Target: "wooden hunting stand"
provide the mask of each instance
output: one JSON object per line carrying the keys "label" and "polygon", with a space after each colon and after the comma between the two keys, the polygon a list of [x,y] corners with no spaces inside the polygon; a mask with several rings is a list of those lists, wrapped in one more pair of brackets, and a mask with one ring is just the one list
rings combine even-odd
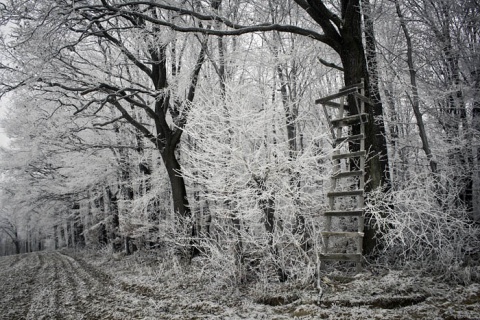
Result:
{"label": "wooden hunting stand", "polygon": [[[343,88],[336,94],[316,100],[315,104],[322,104],[330,129],[333,139],[334,150],[332,155],[333,167],[330,190],[327,194],[329,202],[329,210],[324,212],[325,222],[324,230],[321,234],[323,239],[323,249],[320,255],[321,268],[325,266],[325,261],[350,261],[356,263],[357,273],[362,269],[362,251],[364,231],[364,197],[366,152],[365,147],[365,124],[368,120],[368,116],[365,112],[365,103],[369,103],[369,99],[365,95],[363,79],[361,83]],[[343,217],[357,217],[357,232],[332,230],[332,219],[337,219]],[[330,252],[329,241],[331,237],[343,237],[355,240],[356,248],[345,248],[344,252]],[[345,104],[347,100],[351,102],[356,101],[354,106]],[[341,203],[337,200],[346,199]]]}

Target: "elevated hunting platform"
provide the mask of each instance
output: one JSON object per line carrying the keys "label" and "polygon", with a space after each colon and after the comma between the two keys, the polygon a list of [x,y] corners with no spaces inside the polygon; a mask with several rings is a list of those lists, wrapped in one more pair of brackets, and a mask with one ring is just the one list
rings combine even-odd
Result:
{"label": "elevated hunting platform", "polygon": [[[348,261],[355,262],[357,271],[361,270],[363,258],[362,253],[364,230],[364,214],[365,200],[364,196],[365,178],[365,163],[367,154],[365,148],[365,124],[368,120],[368,115],[365,111],[365,104],[370,102],[365,95],[364,81],[360,83],[343,88],[338,93],[316,100],[315,103],[322,105],[332,135],[334,151],[331,158],[333,163],[333,172],[330,178],[330,190],[326,193],[329,201],[329,210],[324,212],[325,220],[324,231],[322,232],[323,246],[320,256],[321,266],[324,266],[326,261]],[[356,223],[356,230],[332,230],[342,225],[339,220],[349,217]],[[336,244],[335,250],[343,252],[332,252],[330,238],[344,238],[345,247],[341,248]]]}

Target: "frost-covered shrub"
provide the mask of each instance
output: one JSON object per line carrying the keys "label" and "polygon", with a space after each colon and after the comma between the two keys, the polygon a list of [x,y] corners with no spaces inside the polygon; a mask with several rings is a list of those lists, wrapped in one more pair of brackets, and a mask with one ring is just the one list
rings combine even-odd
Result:
{"label": "frost-covered shrub", "polygon": [[379,232],[381,256],[394,265],[401,266],[421,267],[428,272],[433,272],[462,281],[469,282],[480,275],[471,272],[472,256],[480,246],[480,230],[471,222],[464,206],[458,201],[458,197],[451,186],[451,180],[445,176],[434,176],[430,175],[416,175],[404,185],[386,192],[379,190],[370,193],[367,211],[371,214]]}
{"label": "frost-covered shrub", "polygon": [[[330,149],[328,131],[318,126],[307,126],[306,118],[297,120],[301,126],[302,147],[292,149],[286,130],[285,109],[253,85],[247,84],[240,86],[227,86],[226,97],[216,97],[210,93],[197,101],[196,108],[189,113],[189,122],[184,131],[187,137],[182,147],[182,173],[187,183],[187,189],[190,194],[189,203],[198,226],[201,244],[200,249],[205,252],[204,270],[215,274],[216,281],[224,282],[263,281],[276,281],[290,279],[309,279],[315,273],[316,253],[320,251],[320,212],[326,207],[325,190],[329,177],[331,164],[329,156]],[[223,100],[228,108],[218,106],[214,99]]]}

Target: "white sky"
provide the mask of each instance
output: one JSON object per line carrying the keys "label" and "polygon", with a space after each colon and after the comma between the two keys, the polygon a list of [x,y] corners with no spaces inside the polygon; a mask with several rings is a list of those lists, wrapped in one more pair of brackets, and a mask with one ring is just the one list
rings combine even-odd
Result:
{"label": "white sky", "polygon": [[[5,130],[0,125],[0,147],[8,147],[9,142],[9,138],[5,135]],[[6,107],[6,106],[8,103],[8,99],[5,97],[0,100],[0,119],[3,119],[5,115]]]}
{"label": "white sky", "polygon": [[[5,118],[10,102],[9,94],[7,92],[7,94],[3,96],[0,100],[0,120],[2,120]],[[0,122],[0,147],[8,147],[10,139],[6,136],[5,131]]]}
{"label": "white sky", "polygon": [[[8,97],[4,96],[0,101],[0,119],[3,119],[4,116],[9,102]],[[9,143],[9,141],[8,137],[4,134],[4,130],[0,125],[0,147],[7,147]],[[10,28],[7,24],[6,26],[0,26],[0,34],[1,32],[4,37],[9,32]],[[0,0],[0,4],[1,3],[3,2]]]}
{"label": "white sky", "polygon": [[4,134],[3,129],[4,128],[0,128],[0,147],[8,147],[9,141],[8,137]]}

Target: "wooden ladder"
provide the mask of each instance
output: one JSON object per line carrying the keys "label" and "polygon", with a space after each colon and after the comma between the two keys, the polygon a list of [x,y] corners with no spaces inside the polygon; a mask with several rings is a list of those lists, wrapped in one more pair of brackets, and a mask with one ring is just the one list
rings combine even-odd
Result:
{"label": "wooden ladder", "polygon": [[[364,231],[364,204],[365,164],[366,155],[365,146],[365,124],[368,120],[368,116],[365,112],[365,103],[370,103],[369,99],[365,97],[364,81],[360,83],[343,88],[338,93],[316,100],[315,104],[322,104],[325,115],[329,123],[330,130],[333,137],[333,145],[334,149],[332,157],[333,165],[333,173],[331,177],[331,187],[327,195],[329,202],[329,210],[324,212],[325,220],[324,232],[322,232],[323,247],[320,257],[320,267],[324,269],[326,261],[348,261],[355,262],[357,272],[361,272],[362,264],[362,251]],[[348,231],[332,230],[332,218],[357,217],[357,231]],[[355,239],[356,248],[345,248],[347,252],[331,252],[329,246],[331,237]],[[356,106],[346,106],[345,99],[352,95]],[[358,150],[352,151],[348,144],[359,143]],[[334,200],[347,200],[355,197],[355,201],[338,203]],[[353,126],[359,126],[359,133],[353,134]],[[331,118],[329,109],[336,111],[335,118]],[[353,115],[346,114],[349,110]],[[343,207],[339,208],[340,203]],[[336,102],[333,100],[341,100]]]}

